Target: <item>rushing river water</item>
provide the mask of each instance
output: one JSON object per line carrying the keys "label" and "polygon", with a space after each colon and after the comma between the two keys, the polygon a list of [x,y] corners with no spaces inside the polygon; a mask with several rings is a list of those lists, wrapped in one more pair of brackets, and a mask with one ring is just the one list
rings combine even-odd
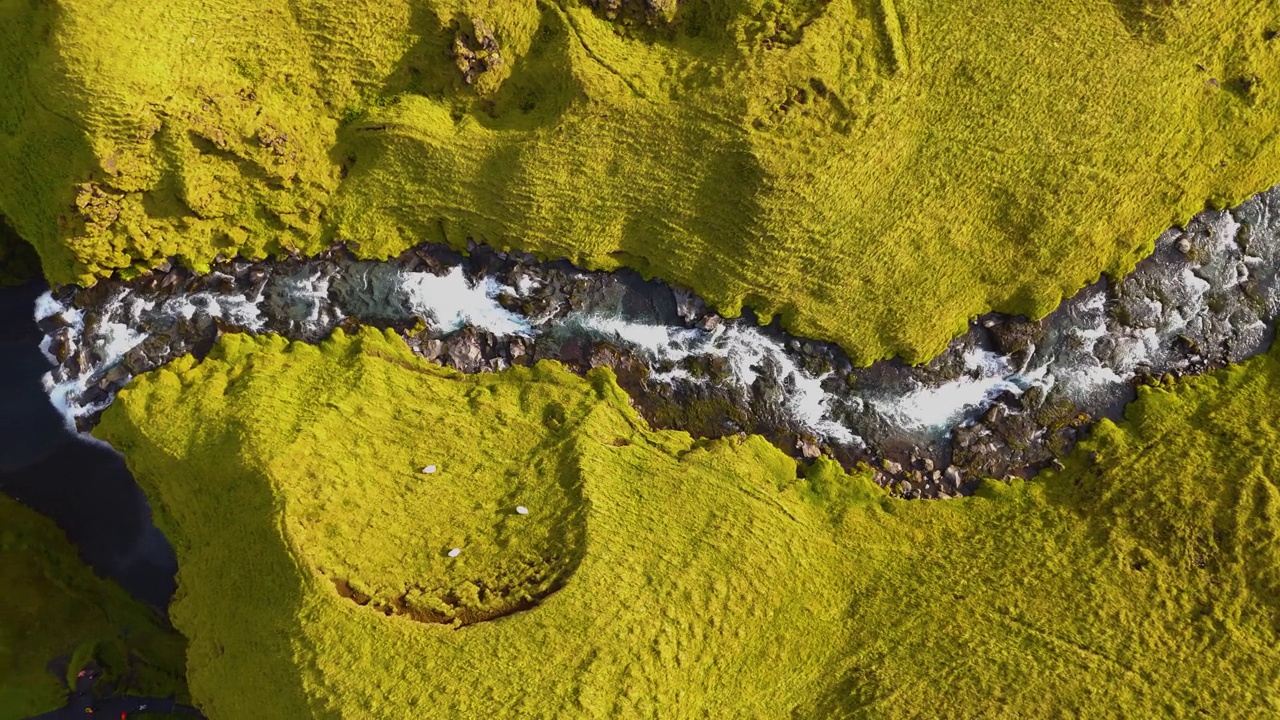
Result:
{"label": "rushing river water", "polygon": [[387,262],[357,261],[338,249],[316,259],[226,263],[203,277],[170,268],[131,282],[105,281],[90,289],[66,289],[40,297],[34,315],[46,334],[41,348],[57,366],[44,380],[50,398],[71,427],[86,431],[129,378],[189,351],[201,356],[221,332],[278,333],[297,340],[318,341],[338,327],[365,324],[396,328],[419,354],[467,372],[489,371],[551,357],[578,369],[609,364],[652,423],[705,435],[760,431],[794,455],[812,457],[825,450],[848,465],[864,460],[882,470],[881,481],[910,497],[964,493],[972,476],[1029,475],[1070,448],[1094,418],[1118,413],[1143,378],[1196,373],[1249,357],[1267,348],[1280,301],[1280,191],[1277,187],[1227,211],[1207,211],[1158,239],[1155,252],[1119,283],[1101,282],[1086,288],[1039,322],[993,314],[980,318],[940,356],[917,368],[892,360],[857,369],[837,347],[788,335],[775,326],[760,326],[750,314],[731,321],[717,316],[692,294],[627,273],[597,273],[478,248],[465,255],[437,246],[421,246]]}

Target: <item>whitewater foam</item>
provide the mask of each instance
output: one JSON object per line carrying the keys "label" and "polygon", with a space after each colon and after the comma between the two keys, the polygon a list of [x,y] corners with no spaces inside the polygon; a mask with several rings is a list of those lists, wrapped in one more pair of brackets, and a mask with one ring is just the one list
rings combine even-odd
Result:
{"label": "whitewater foam", "polygon": [[862,441],[849,429],[830,417],[830,399],[821,384],[831,373],[815,376],[801,369],[785,351],[781,343],[769,337],[758,328],[737,326],[718,326],[710,331],[629,321],[611,316],[592,314],[573,319],[579,326],[608,339],[623,343],[645,354],[663,368],[652,371],[650,377],[661,382],[690,381],[707,382],[693,378],[685,369],[670,366],[690,357],[718,357],[727,360],[731,374],[740,392],[748,393],[759,377],[759,369],[771,365],[779,381],[791,391],[782,399],[783,407],[796,425],[824,439],[845,444],[858,444]]}
{"label": "whitewater foam", "polygon": [[1020,377],[1014,370],[1006,357],[981,349],[970,349],[963,357],[966,374],[937,386],[929,387],[917,381],[915,389],[898,398],[873,400],[872,405],[883,418],[902,428],[917,430],[939,430],[951,427],[964,418],[967,413],[983,409],[1000,394],[1007,392],[1019,397],[1034,382],[1040,380],[1048,371],[1041,368],[1031,380]]}
{"label": "whitewater foam", "polygon": [[449,274],[441,276],[419,271],[402,271],[399,275],[399,288],[412,312],[430,323],[431,327],[445,333],[454,332],[468,325],[485,330],[498,337],[515,336],[529,337],[533,334],[529,321],[501,306],[496,300],[503,292],[512,290],[487,275],[474,285],[467,281],[462,266],[455,266]]}

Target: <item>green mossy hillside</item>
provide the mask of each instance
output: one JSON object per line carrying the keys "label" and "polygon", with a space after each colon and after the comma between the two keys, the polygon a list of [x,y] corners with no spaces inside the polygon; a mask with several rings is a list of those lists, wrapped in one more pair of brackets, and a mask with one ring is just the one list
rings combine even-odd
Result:
{"label": "green mossy hillside", "polygon": [[899,501],[823,459],[806,471],[758,436],[705,442],[646,428],[607,372],[578,378],[550,364],[466,377],[415,358],[397,336],[368,331],[312,346],[229,334],[199,365],[188,357],[137,379],[106,413],[97,433],[123,451],[179,553],[180,589],[171,617],[190,642],[188,681],[208,717],[650,717],[1265,717],[1280,713],[1280,524],[1275,453],[1280,364],[1274,355],[1166,389],[1145,389],[1123,424],[1103,422],[1060,471],[1027,483],[985,484],[976,497],[934,502]]}
{"label": "green mossy hillside", "polygon": [[[63,706],[76,670],[92,659],[105,671],[101,682],[112,683],[122,693],[185,698],[184,667],[185,642],[157,613],[134,600],[112,582],[97,577],[78,557],[75,549],[52,522],[6,496],[0,495],[0,634],[0,720],[19,720]],[[59,657],[71,660],[70,678],[57,678],[48,665]]]}
{"label": "green mossy hillside", "polygon": [[363,256],[384,257],[428,239],[464,246],[468,237],[603,269],[624,265],[691,287],[731,315],[746,303],[803,335],[838,341],[861,363],[896,353],[920,360],[933,356],[970,317],[992,308],[1037,316],[1103,272],[1125,272],[1167,226],[1211,204],[1233,203],[1280,180],[1276,117],[1280,117],[1280,9],[1254,0],[969,0],[693,0],[660,3],[660,17],[636,19],[644,3],[573,0],[230,0],[218,3],[0,0],[0,210],[38,250],[51,281],[88,283],[108,273],[136,274],[171,257],[203,270],[218,256],[313,253],[341,240]]}

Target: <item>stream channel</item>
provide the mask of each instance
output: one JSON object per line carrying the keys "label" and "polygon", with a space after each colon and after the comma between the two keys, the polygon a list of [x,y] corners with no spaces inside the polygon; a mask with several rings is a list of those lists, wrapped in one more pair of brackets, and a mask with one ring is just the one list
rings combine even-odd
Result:
{"label": "stream channel", "polygon": [[567,264],[474,247],[467,253],[425,244],[387,261],[359,261],[339,248],[312,259],[230,261],[201,276],[170,266],[131,281],[105,280],[90,288],[28,286],[0,293],[12,332],[7,397],[18,398],[0,418],[18,440],[0,456],[0,488],[57,521],[98,573],[115,579],[137,598],[161,608],[173,592],[174,557],[119,456],[88,434],[118,390],[136,376],[188,352],[202,358],[222,332],[276,333],[298,341],[318,342],[335,330],[364,324],[393,329],[422,357],[473,374],[552,358],[579,372],[607,364],[650,424],[707,437],[758,432],[798,459],[828,454],[849,468],[867,462],[890,493],[909,498],[948,498],[973,492],[979,478],[1029,477],[1058,461],[1102,417],[1118,418],[1141,382],[1205,372],[1266,351],[1280,306],[1280,190],[1278,186],[1226,211],[1206,211],[1157,239],[1154,252],[1123,279],[1089,285],[1038,322],[994,313],[980,317],[940,355],[919,367],[892,360],[855,368],[838,346],[789,335],[776,324],[760,325],[749,310],[736,320],[719,317],[692,293],[627,272],[586,272]]}
{"label": "stream channel", "polygon": [[1101,281],[1085,288],[1040,321],[995,314],[980,317],[940,355],[920,367],[893,360],[855,368],[838,346],[792,336],[773,324],[761,326],[749,311],[738,319],[722,319],[691,293],[627,272],[596,272],[473,246],[469,254],[424,244],[388,261],[359,261],[339,248],[312,259],[226,262],[203,276],[170,267],[128,282],[107,279],[88,289],[69,287],[39,296],[34,315],[44,335],[40,347],[55,367],[44,379],[45,389],[70,429],[89,431],[117,391],[134,376],[189,352],[201,358],[223,332],[277,333],[293,340],[317,342],[335,330],[363,324],[395,329],[419,355],[471,374],[554,358],[579,371],[607,364],[652,425],[712,437],[745,432],[762,434],[791,455],[809,459],[825,452],[849,468],[864,461],[876,469],[879,482],[904,497],[949,497],[970,492],[977,478],[1030,477],[1068,451],[1098,418],[1119,416],[1141,382],[1198,373],[1243,360],[1269,347],[1280,294],[1280,186],[1225,211],[1206,211],[1157,239],[1155,251],[1119,282]]}

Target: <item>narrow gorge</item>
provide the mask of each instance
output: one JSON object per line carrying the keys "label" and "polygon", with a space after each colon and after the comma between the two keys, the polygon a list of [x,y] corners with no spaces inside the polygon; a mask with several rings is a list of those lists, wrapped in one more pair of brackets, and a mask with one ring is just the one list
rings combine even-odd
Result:
{"label": "narrow gorge", "polygon": [[105,280],[90,288],[63,287],[40,298],[34,314],[46,336],[41,348],[57,366],[44,380],[51,400],[73,427],[87,432],[121,387],[134,377],[188,352],[201,358],[223,332],[272,333],[310,343],[361,324],[395,329],[420,356],[472,374],[550,358],[578,371],[608,365],[652,425],[708,437],[757,432],[795,457],[812,458],[826,452],[848,467],[864,462],[877,469],[877,481],[905,497],[950,497],[970,492],[980,478],[1029,477],[1064,455],[1099,417],[1120,417],[1137,384],[1196,374],[1249,358],[1268,348],[1280,300],[1280,186],[1257,195],[1231,210],[1207,210],[1157,239],[1154,252],[1118,283],[1104,280],[1085,288],[1040,321],[994,314],[980,317],[940,355],[918,367],[894,360],[856,368],[835,345],[795,337],[752,316],[723,319],[692,293],[624,271],[607,274],[478,247],[465,254],[427,243],[384,262],[355,260],[339,247],[318,258],[255,262],[232,260],[201,276],[173,267],[131,281]]}

